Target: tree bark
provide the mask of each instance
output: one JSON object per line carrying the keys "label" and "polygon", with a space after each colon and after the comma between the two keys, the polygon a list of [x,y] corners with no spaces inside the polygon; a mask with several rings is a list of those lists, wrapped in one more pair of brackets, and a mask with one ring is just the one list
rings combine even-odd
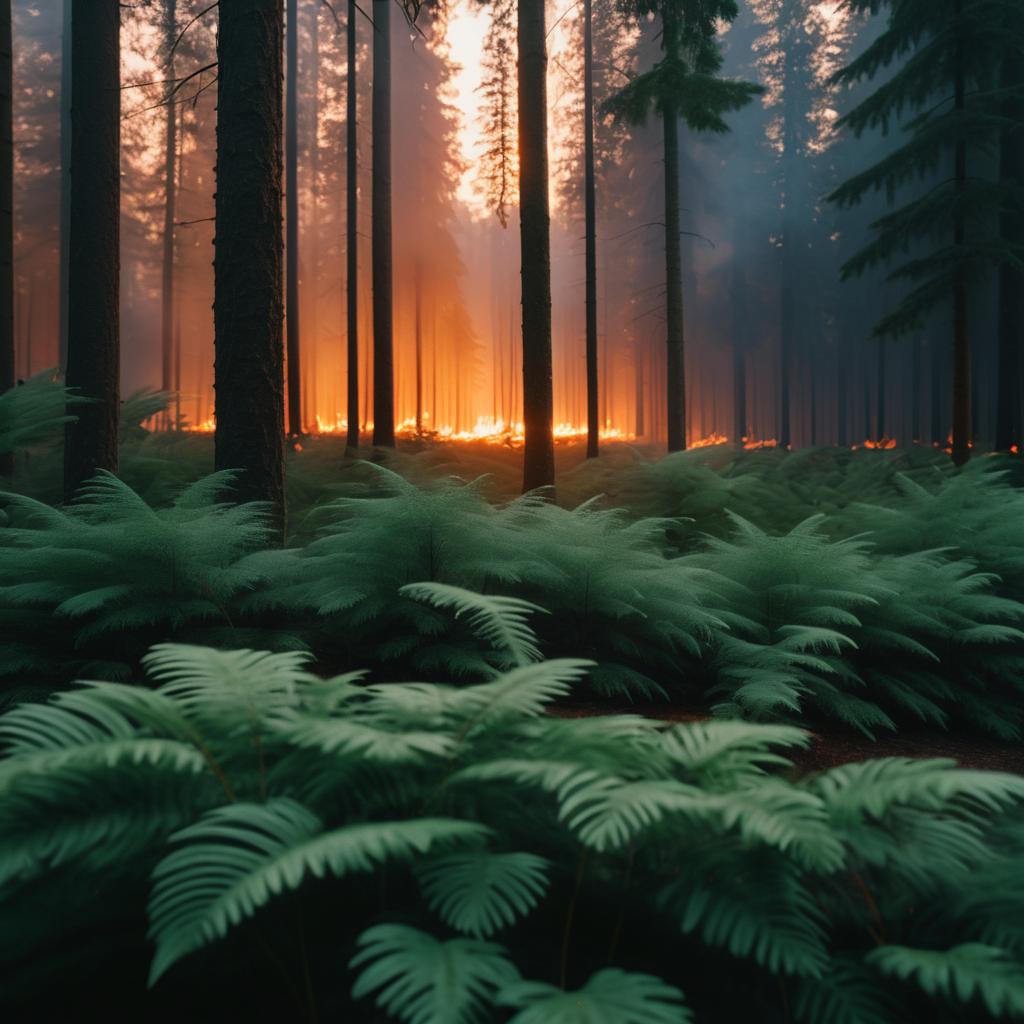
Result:
{"label": "tree bark", "polygon": [[[971,404],[971,356],[968,328],[968,286],[963,268],[957,268],[954,285],[953,405],[953,425],[952,458],[955,465],[960,466],[966,464],[970,457]],[[955,50],[955,87],[954,104],[956,112],[963,113],[966,105],[966,77],[963,70],[962,37],[957,31]],[[955,191],[960,195],[967,186],[967,146],[965,141],[959,139],[954,146],[954,173]],[[959,250],[966,243],[966,223],[962,208],[962,204],[958,203],[954,232],[954,246]],[[963,0],[956,0],[954,7],[954,31],[958,30],[962,12]]]}
{"label": "tree bark", "polygon": [[214,318],[215,322],[216,469],[241,471],[234,490],[239,499],[269,502],[276,530],[283,537],[284,523],[282,277],[282,51],[283,17],[282,0],[220,0],[218,107]]}
{"label": "tree bark", "polygon": [[302,433],[299,279],[298,129],[298,25],[297,0],[287,0],[286,123],[285,127],[286,167],[286,309],[285,316],[287,359],[287,433],[295,438]]}
{"label": "tree bark", "polygon": [[[1024,275],[1005,261],[1000,269],[999,288],[998,371],[995,449],[1006,453],[1015,448],[1021,451],[1021,397],[1020,393],[1021,349],[1024,344]],[[1000,166],[1000,181],[1024,183],[1024,98],[1011,93],[1004,105],[1003,116],[1016,127],[1004,129],[1001,141]],[[1024,246],[1024,203],[1018,198],[1016,202],[1007,204],[1001,216],[1001,236],[1005,243]],[[1002,69],[1002,88],[1007,91],[1024,89],[1024,58],[1014,44],[1007,48]],[[1019,38],[1014,38],[1013,43],[1019,46]]]}
{"label": "tree bark", "polygon": [[423,379],[422,356],[422,335],[423,331],[422,316],[422,265],[418,256],[415,267],[414,298],[415,389],[415,425],[417,437],[421,436],[423,431]]}
{"label": "tree bark", "polygon": [[395,447],[393,341],[392,198],[391,163],[391,87],[390,0],[373,0],[374,31],[372,92],[373,96],[372,129],[373,149],[372,188],[373,368],[373,445],[380,447]]}
{"label": "tree bark", "polygon": [[70,410],[77,419],[66,426],[64,462],[64,500],[71,501],[81,486],[99,470],[118,471],[119,365],[120,65],[120,4],[115,0],[81,0],[73,6],[71,28],[71,94],[73,101],[71,120],[71,169],[67,386],[91,401]]}
{"label": "tree bark", "polygon": [[[161,320],[161,389],[166,392],[174,390],[174,254],[176,203],[177,111],[176,96],[166,102],[165,117],[165,192],[162,249]],[[177,34],[176,0],[165,0],[163,25],[167,55],[166,78],[173,82],[175,78],[175,62],[173,50]]]}
{"label": "tree bark", "polygon": [[584,114],[585,216],[586,278],[585,289],[587,400],[587,417],[588,427],[587,458],[597,457],[599,450],[598,367],[597,295],[596,218],[596,186],[594,140],[594,108],[592,0],[584,0]]}
{"label": "tree bark", "polygon": [[518,90],[520,173],[520,215],[523,353],[524,492],[555,485],[553,430],[550,227],[547,130],[546,72],[547,62],[544,0],[518,0]]}
{"label": "tree bark", "polygon": [[58,355],[60,372],[66,373],[67,367],[69,281],[71,190],[71,36],[72,0],[63,0],[60,91],[60,174],[59,267],[59,290]]}
{"label": "tree bark", "polygon": [[[14,319],[15,280],[14,276],[13,195],[14,163],[13,138],[13,49],[11,0],[3,0],[0,4],[0,394],[14,386],[16,374],[16,345]],[[11,477],[14,467],[13,452],[0,453],[0,476]]]}
{"label": "tree bark", "polygon": [[882,442],[886,437],[887,430],[886,415],[886,396],[887,390],[886,371],[887,367],[886,362],[887,347],[884,339],[879,339],[877,352],[876,403],[876,427],[875,436],[877,442]]}
{"label": "tree bark", "polygon": [[347,16],[346,131],[346,279],[347,301],[347,447],[357,449],[359,445],[359,418],[358,287],[358,219],[357,62],[357,5],[355,0],[349,0]]}

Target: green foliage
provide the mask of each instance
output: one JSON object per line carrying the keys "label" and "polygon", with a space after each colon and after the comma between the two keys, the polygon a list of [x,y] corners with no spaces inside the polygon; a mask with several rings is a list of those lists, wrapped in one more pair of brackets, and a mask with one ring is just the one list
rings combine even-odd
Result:
{"label": "green foliage", "polygon": [[[300,655],[163,645],[146,658],[152,689],[110,682],[86,683],[41,705],[24,705],[0,717],[0,977],[6,998],[37,998],[59,971],[62,990],[74,996],[76,980],[55,950],[76,949],[108,914],[148,915],[156,999],[195,1006],[195,993],[240,976],[270,1001],[295,988],[348,1006],[337,965],[348,960],[357,971],[352,998],[373,997],[397,1021],[539,1021],[683,1021],[711,1014],[721,1019],[781,1020],[780,999],[803,1020],[931,1020],[994,1019],[1020,1007],[1024,946],[1012,924],[1024,911],[1024,888],[1009,883],[994,902],[992,886],[1024,855],[1023,779],[958,769],[950,762],[873,761],[789,781],[783,749],[807,742],[795,728],[733,721],[670,725],[630,719],[559,720],[544,712],[586,669],[582,662],[533,663],[463,689],[428,683],[364,684],[354,674],[325,680],[307,673]],[[69,898],[76,913],[51,916],[40,933],[37,907]],[[134,955],[107,958],[101,968],[109,983],[138,962]],[[274,974],[253,973],[252,958],[264,951],[278,967]],[[16,965],[34,957],[36,972],[22,978]]]}

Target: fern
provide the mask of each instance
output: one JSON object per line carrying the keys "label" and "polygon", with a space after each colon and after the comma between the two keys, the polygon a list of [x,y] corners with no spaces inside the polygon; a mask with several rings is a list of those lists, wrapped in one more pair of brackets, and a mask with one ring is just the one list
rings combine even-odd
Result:
{"label": "fern", "polygon": [[500,993],[499,1004],[518,1011],[511,1019],[514,1024],[602,1024],[611,1020],[619,1024],[688,1024],[693,1018],[683,1003],[683,994],[677,989],[650,975],[630,973],[615,968],[606,968],[593,975],[582,988],[569,992],[541,982],[522,981],[508,985]]}
{"label": "fern", "polygon": [[482,838],[487,831],[475,823],[438,819],[420,819],[403,822],[375,822],[322,832],[322,823],[312,812],[291,800],[277,799],[264,805],[236,804],[211,811],[202,820],[170,837],[184,845],[167,856],[154,870],[154,887],[149,906],[151,933],[157,947],[150,973],[152,985],[179,959],[225,934],[230,927],[251,916],[274,896],[297,888],[308,875],[340,877],[356,871],[368,871],[385,860],[425,853],[436,845]]}
{"label": "fern", "polygon": [[497,853],[479,850],[448,856],[425,864],[419,872],[420,885],[427,903],[451,927],[476,939],[488,938],[530,912],[547,890],[546,859],[527,853]]}
{"label": "fern", "polygon": [[928,996],[939,996],[962,1003],[968,1003],[977,995],[993,1018],[1024,1016],[1024,968],[999,948],[971,942],[943,951],[916,949],[900,946],[884,946],[868,954],[866,960],[884,974],[915,982]]}
{"label": "fern", "polygon": [[378,989],[376,1004],[406,1024],[472,1024],[486,1019],[486,1011],[498,991],[519,976],[501,947],[491,943],[462,938],[443,942],[415,929],[394,925],[381,925],[364,932],[359,941],[361,950],[350,962],[350,967],[363,969],[353,989],[353,997],[359,999]]}

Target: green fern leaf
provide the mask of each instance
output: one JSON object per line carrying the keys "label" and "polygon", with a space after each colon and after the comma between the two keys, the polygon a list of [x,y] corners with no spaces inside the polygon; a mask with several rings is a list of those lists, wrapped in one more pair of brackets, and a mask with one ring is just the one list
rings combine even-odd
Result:
{"label": "green fern leaf", "polygon": [[1011,1016],[1017,1018],[1024,1016],[1024,967],[1000,948],[977,943],[968,943],[943,951],[924,950],[900,946],[883,946],[869,953],[866,960],[887,976],[914,981],[926,994],[967,1003],[978,995],[992,1017]]}
{"label": "green fern leaf", "polygon": [[427,602],[437,608],[455,608],[456,618],[465,615],[473,631],[498,651],[507,655],[515,666],[523,666],[540,660],[542,655],[536,643],[536,637],[527,624],[528,615],[536,612],[547,613],[541,606],[518,598],[496,595],[484,595],[443,583],[425,582],[405,585],[398,592],[415,600]]}
{"label": "green fern leaf", "polygon": [[352,990],[353,998],[359,999],[377,990],[376,1005],[406,1024],[474,1024],[483,1020],[498,991],[518,978],[518,973],[502,947],[492,943],[463,938],[441,941],[415,929],[398,925],[379,925],[364,932],[359,939],[360,952],[350,961],[350,968],[364,968]]}
{"label": "green fern leaf", "polygon": [[428,862],[418,873],[421,888],[429,906],[450,926],[477,939],[487,938],[529,913],[543,896],[547,888],[547,860],[529,853],[495,853],[484,849],[464,853],[454,854]]}
{"label": "green fern leaf", "polygon": [[608,968],[596,972],[581,989],[567,992],[545,982],[520,981],[507,986],[499,994],[498,1004],[518,1011],[509,1024],[688,1024],[694,1019],[684,1004],[682,992],[653,976]]}
{"label": "green fern leaf", "polygon": [[264,804],[234,804],[211,811],[202,820],[170,837],[184,845],[167,855],[153,872],[154,886],[149,905],[150,935],[158,944],[149,976],[151,985],[182,957],[224,936],[231,927],[250,917],[274,896],[299,887],[308,875],[340,877],[356,871],[369,871],[387,860],[424,854],[439,845],[482,839],[490,831],[480,824],[444,818],[358,824],[323,833],[320,818],[291,799],[279,798]]}

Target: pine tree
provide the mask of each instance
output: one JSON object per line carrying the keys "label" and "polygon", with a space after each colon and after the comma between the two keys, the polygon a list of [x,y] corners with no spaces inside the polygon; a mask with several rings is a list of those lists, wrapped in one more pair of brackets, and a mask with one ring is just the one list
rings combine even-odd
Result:
{"label": "pine tree", "polygon": [[[1001,135],[1000,158],[1000,178],[1009,191],[1001,214],[1001,237],[1005,243],[1024,246],[1024,10],[1016,6],[1007,12],[1005,42],[1001,73],[1001,89],[1004,95],[1002,113],[1004,124]],[[1000,269],[999,300],[998,378],[995,449],[999,451],[1022,450],[1021,400],[1021,350],[1024,345],[1024,277],[1011,261],[1005,261]]]}
{"label": "pine tree", "polygon": [[357,18],[358,6],[355,0],[349,0],[347,12],[346,39],[347,68],[346,73],[346,309],[347,335],[347,447],[354,450],[359,447],[359,413],[358,296],[358,165],[357,110],[358,106],[357,75]]}
{"label": "pine tree", "polygon": [[218,93],[215,276],[216,416],[215,461],[217,469],[241,470],[236,497],[270,503],[279,533],[284,531],[284,397],[282,319],[282,142],[283,0],[220,0],[217,51],[219,70]]}
{"label": "pine tree", "polygon": [[[15,337],[14,333],[13,192],[14,164],[13,137],[13,53],[11,0],[3,0],[0,4],[0,395],[15,385]],[[0,456],[0,476],[10,476],[14,465],[10,455]]]}
{"label": "pine tree", "polygon": [[67,386],[89,403],[75,405],[71,413],[77,418],[66,426],[64,462],[64,498],[70,502],[80,487],[100,469],[116,472],[118,463],[119,376],[120,173],[120,4],[115,0],[94,0],[73,5],[71,31],[71,169]]}
{"label": "pine tree", "polygon": [[[161,315],[161,389],[168,392],[175,388],[174,357],[175,220],[176,216],[176,166],[178,142],[178,105],[172,92],[167,102],[165,112],[164,193],[164,215],[162,247]],[[165,0],[162,25],[167,55],[165,68],[168,82],[175,83],[175,49],[177,41],[177,0]]]}
{"label": "pine tree", "polygon": [[716,35],[721,22],[731,23],[739,14],[735,0],[625,0],[629,11],[639,19],[655,16],[661,22],[663,59],[649,71],[637,76],[605,105],[613,115],[634,124],[644,121],[652,110],[662,119],[665,170],[664,191],[667,345],[667,404],[668,448],[671,453],[686,448],[685,377],[681,237],[679,120],[683,120],[691,130],[723,133],[729,130],[723,115],[743,108],[760,90],[750,83],[717,77],[723,62]]}
{"label": "pine tree", "polygon": [[[1001,0],[888,0],[887,29],[858,57],[836,74],[836,82],[851,84],[873,78],[902,61],[881,85],[840,120],[858,136],[871,128],[888,135],[907,111],[915,113],[906,125],[907,139],[874,165],[836,189],[829,198],[843,207],[855,205],[871,192],[884,191],[895,208],[873,224],[874,239],[844,265],[843,278],[858,276],[871,267],[903,259],[889,274],[889,280],[912,285],[902,302],[875,326],[877,337],[911,335],[952,297],[952,458],[958,466],[969,460],[971,442],[971,353],[969,333],[970,293],[991,265],[1006,263],[1024,270],[1024,247],[993,234],[989,223],[1005,198],[1006,188],[980,174],[978,151],[996,141],[1001,124],[997,84],[999,33],[993,33],[1007,5]],[[875,12],[882,5],[876,0],[850,0],[853,9]],[[903,191],[914,185],[912,197]]]}

